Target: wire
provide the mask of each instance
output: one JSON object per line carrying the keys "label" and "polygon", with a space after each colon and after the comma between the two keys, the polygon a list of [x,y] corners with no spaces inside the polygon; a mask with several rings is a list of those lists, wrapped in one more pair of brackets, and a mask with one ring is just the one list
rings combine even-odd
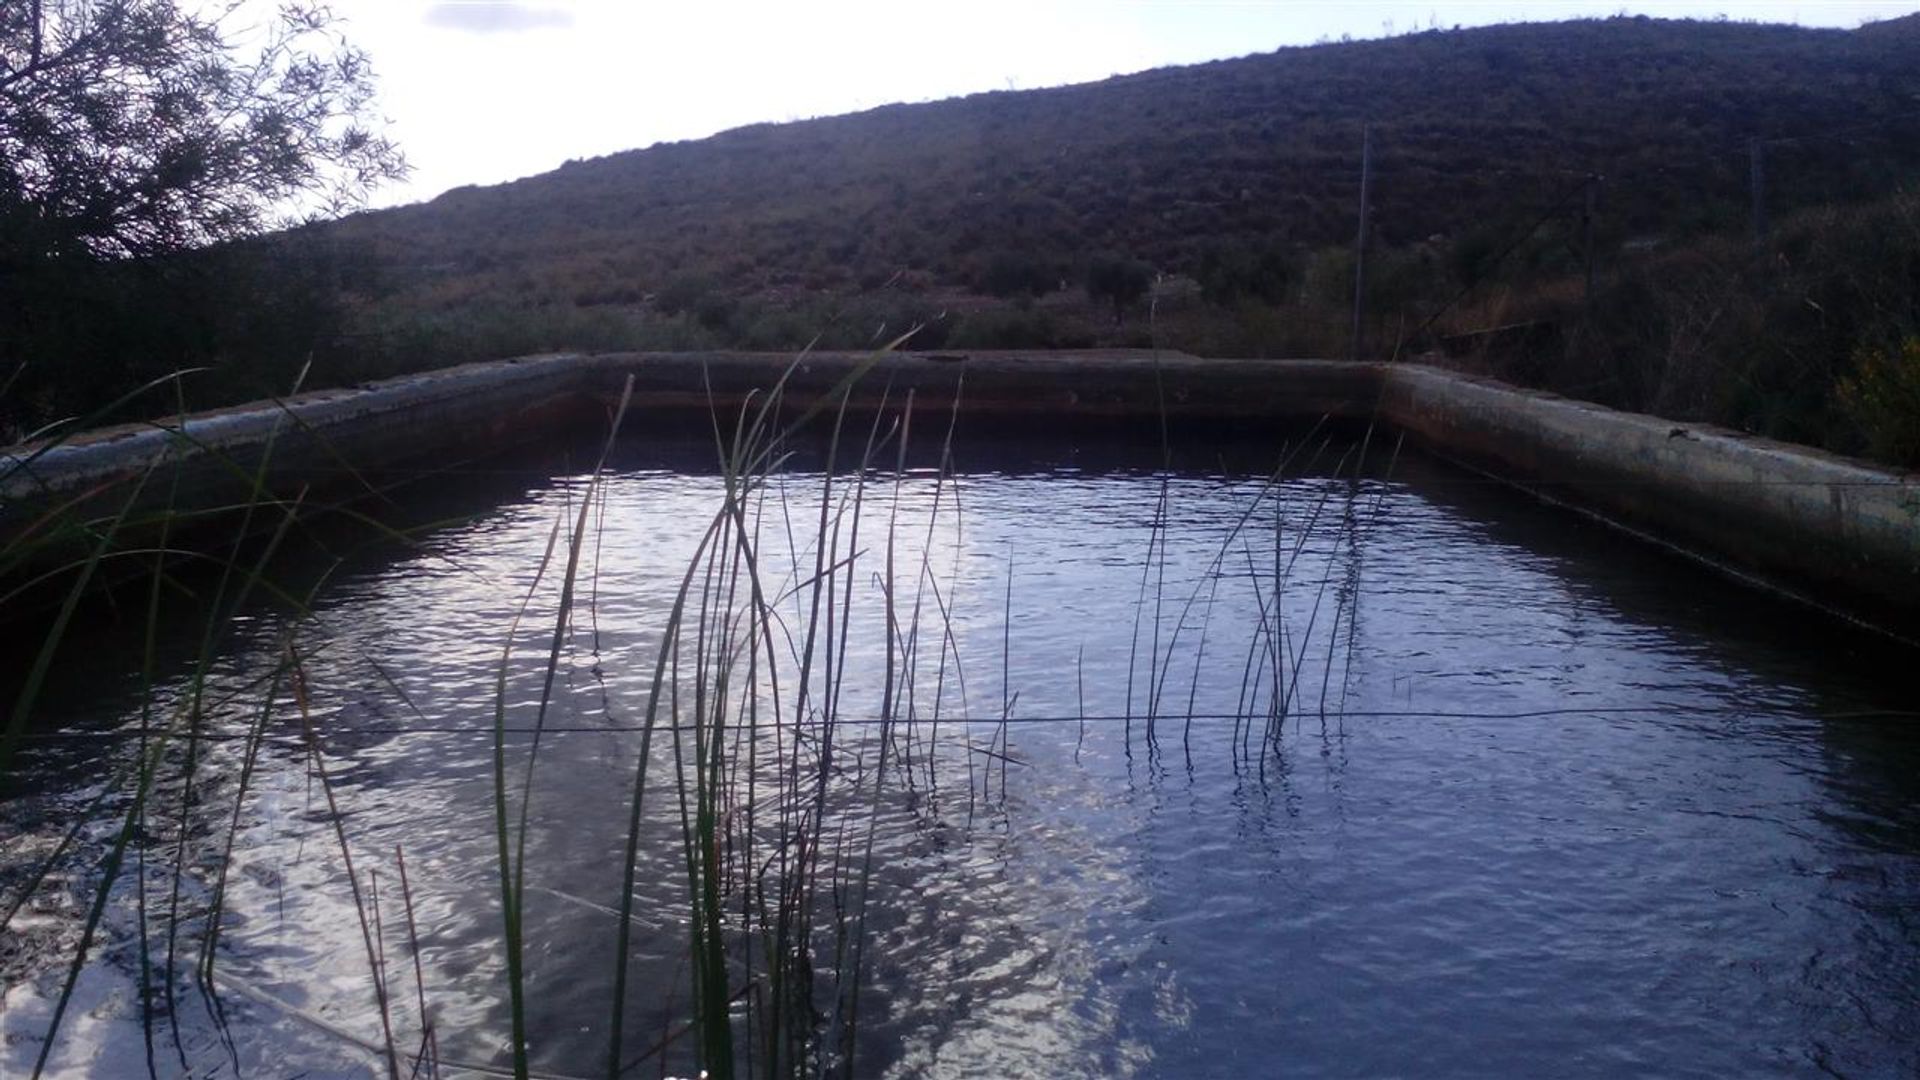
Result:
{"label": "wire", "polygon": [[1410,341],[1416,341],[1447,312],[1490,280],[1492,270],[1496,269],[1515,251],[1534,235],[1540,227],[1557,216],[1574,198],[1599,180],[1599,174],[1588,174],[1567,188],[1560,198],[1554,201],[1542,215],[1518,235],[1494,257],[1486,270],[1433,312],[1411,335],[1402,335],[1396,343],[1394,354],[1396,358]]}
{"label": "wire", "polygon": [[[1766,710],[1719,706],[1666,706],[1578,707],[1509,711],[1443,710],[1353,710],[1323,713],[1313,709],[1295,709],[1286,714],[1287,718],[1316,717],[1379,720],[1472,720],[1509,721],[1582,717],[1719,717],[1781,714]],[[1114,724],[1146,720],[1146,714],[1113,714],[990,718],[945,717],[884,720],[880,718],[790,721],[775,720],[756,724],[732,722],[720,725],[667,723],[652,725],[654,733],[733,731],[820,731],[827,728],[951,724],[1030,726],[1078,724]],[[609,724],[492,727],[469,725],[384,725],[344,728],[322,734],[340,737],[383,737],[413,735],[467,735],[492,737],[497,732],[508,735],[639,734],[648,730],[647,725]],[[1920,710],[1865,709],[1810,713],[1784,713],[1790,719],[1817,722],[1884,720],[1920,720]],[[207,732],[158,735],[149,731],[148,736],[181,741],[226,742],[257,738],[305,743],[305,734],[234,732]],[[89,731],[29,732],[21,737],[41,741],[108,741],[140,736],[136,728]],[[1273,713],[1168,714],[1157,718],[1211,723],[1270,721]]]}

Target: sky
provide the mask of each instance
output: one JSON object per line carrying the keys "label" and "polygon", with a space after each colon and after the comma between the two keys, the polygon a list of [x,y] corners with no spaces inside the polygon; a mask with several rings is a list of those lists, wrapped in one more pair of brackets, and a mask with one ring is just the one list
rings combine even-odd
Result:
{"label": "sky", "polygon": [[1243,55],[1346,36],[1368,38],[1417,29],[1620,14],[1736,19],[1848,28],[1914,12],[1917,0],[1390,0],[794,0],[329,0],[347,38],[370,54],[381,84],[381,109],[415,170],[409,181],[377,191],[372,206],[427,200],[454,186],[495,183],[551,170],[566,161],[706,135],[746,124],[853,112],[893,102],[929,101],[980,91],[1065,85],[1156,67]]}

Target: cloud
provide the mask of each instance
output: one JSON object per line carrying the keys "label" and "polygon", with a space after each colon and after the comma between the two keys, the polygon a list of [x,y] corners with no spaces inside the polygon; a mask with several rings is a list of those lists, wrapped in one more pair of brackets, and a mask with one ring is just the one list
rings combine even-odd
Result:
{"label": "cloud", "polygon": [[434,3],[427,12],[425,21],[432,27],[479,33],[516,32],[546,28],[563,28],[573,25],[573,13],[557,7],[520,3],[513,0],[455,0],[451,2]]}

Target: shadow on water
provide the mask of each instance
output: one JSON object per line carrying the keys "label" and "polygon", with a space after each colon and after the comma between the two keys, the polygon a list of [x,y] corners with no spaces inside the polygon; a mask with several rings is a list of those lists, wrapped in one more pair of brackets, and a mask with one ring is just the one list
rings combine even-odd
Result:
{"label": "shadow on water", "polygon": [[1578,513],[1540,503],[1485,478],[1414,459],[1403,477],[1427,499],[1479,527],[1487,541],[1552,562],[1570,619],[1590,611],[1633,623],[1638,634],[1670,654],[1729,673],[1723,723],[1730,737],[1765,737],[1741,722],[1742,706],[1756,712],[1779,710],[1807,718],[1826,751],[1829,767],[1823,772],[1840,802],[1857,804],[1857,815],[1838,814],[1835,823],[1860,830],[1859,840],[1909,850],[1920,836],[1920,717],[1912,712],[1920,698],[1920,650],[1887,636],[1701,569],[1692,559],[1636,540]]}

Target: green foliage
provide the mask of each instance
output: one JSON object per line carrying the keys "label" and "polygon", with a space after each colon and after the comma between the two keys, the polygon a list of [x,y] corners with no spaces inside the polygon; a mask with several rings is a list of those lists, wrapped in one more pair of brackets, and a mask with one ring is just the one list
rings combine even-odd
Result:
{"label": "green foliage", "polygon": [[1679,419],[1714,422],[1752,433],[1900,462],[1896,404],[1901,400],[1899,356],[1920,329],[1920,193],[1905,192],[1869,203],[1808,211],[1782,219],[1769,245],[1757,249],[1747,238],[1714,238],[1622,260],[1598,278],[1591,306],[1582,303],[1577,279],[1537,282],[1496,311],[1475,314],[1484,323],[1542,321],[1570,329],[1565,355],[1491,365],[1497,375],[1593,400]]}
{"label": "green foliage", "polygon": [[[295,314],[236,318],[220,308],[107,296],[121,287],[62,272],[0,275],[0,311],[67,312],[79,321],[54,334],[49,313],[0,330],[0,363],[34,359],[15,412],[39,418],[77,407],[160,365],[242,355],[265,374],[232,380],[259,386],[311,356],[316,386],[437,364],[554,348],[862,348],[917,325],[914,347],[1024,347],[1145,341],[1141,320],[1119,321],[1160,275],[1152,340],[1213,355],[1344,355],[1351,344],[1360,126],[1375,124],[1374,189],[1360,340],[1367,355],[1431,356],[1440,336],[1538,322],[1522,357],[1475,356],[1463,361],[1572,394],[1859,452],[1865,445],[1834,394],[1862,348],[1894,348],[1917,315],[1912,206],[1887,194],[1920,173],[1920,39],[1910,20],[1849,31],[1619,18],[1460,31],[1297,49],[1038,92],[992,94],[785,125],[757,125],[707,139],[581,161],[515,184],[454,190],[427,204],[353,216],[317,230],[333,269],[261,266],[258,281],[229,278],[243,304]],[[1746,241],[1748,135],[1794,137],[1767,147],[1775,248],[1757,258]],[[1584,216],[1586,177],[1599,173],[1595,219]]]}
{"label": "green foliage", "polygon": [[719,293],[709,293],[699,298],[693,306],[693,314],[697,322],[706,329],[717,332],[726,330],[735,318],[738,308],[737,302],[732,298]]}
{"label": "green foliage", "polygon": [[127,388],[187,366],[210,367],[194,400],[207,405],[283,391],[303,362],[334,347],[345,331],[348,289],[377,286],[381,275],[358,240],[297,230],[264,240],[247,239],[271,224],[286,224],[290,204],[334,212],[356,205],[371,186],[406,172],[396,147],[374,132],[373,80],[364,55],[338,38],[335,18],[319,3],[297,0],[245,25],[236,5],[183,4],[175,0],[50,0],[0,5],[0,370],[15,381],[0,406],[0,436],[15,435],[112,400]]}
{"label": "green foliage", "polygon": [[1895,348],[1869,347],[1859,351],[1854,372],[1840,380],[1835,390],[1843,410],[1857,424],[1868,451],[1882,460],[1910,467],[1920,466],[1920,336],[1912,336]]}
{"label": "green foliage", "polygon": [[1092,336],[1083,330],[1077,330],[1045,311],[992,309],[974,312],[962,317],[946,343],[955,348],[991,349],[1085,347],[1092,344]]}
{"label": "green foliage", "polygon": [[[304,230],[194,252],[137,260],[105,260],[79,254],[45,261],[32,274],[0,277],[0,357],[14,381],[8,394],[0,398],[0,435],[17,435],[56,419],[81,415],[132,387],[187,367],[206,368],[189,379],[187,388],[196,404],[210,406],[284,393],[307,360],[329,369],[347,343],[351,310],[344,285],[365,252],[341,241]],[[167,412],[170,402],[153,398],[145,407]]]}
{"label": "green foliage", "polygon": [[682,274],[669,279],[654,296],[655,306],[665,315],[677,315],[692,309],[702,300],[717,290],[717,285],[710,276],[695,274]]}
{"label": "green foliage", "polygon": [[990,256],[978,277],[976,286],[981,293],[1004,298],[1037,297],[1056,290],[1064,276],[1059,266],[1052,261],[1021,251],[1001,251]]}
{"label": "green foliage", "polygon": [[1232,307],[1244,301],[1256,301],[1278,305],[1286,300],[1297,275],[1288,252],[1271,245],[1240,245],[1218,244],[1201,253],[1195,274],[1205,301],[1224,307]]}
{"label": "green foliage", "polygon": [[1449,269],[1453,276],[1464,285],[1478,285],[1497,271],[1497,256],[1508,241],[1499,228],[1484,224],[1467,228],[1452,242],[1447,253]]}
{"label": "green foliage", "polygon": [[[1378,249],[1404,250],[1439,236],[1462,250],[1435,274],[1473,280],[1499,274],[1490,258],[1589,171],[1607,175],[1602,220],[1614,239],[1651,234],[1678,238],[1740,225],[1747,209],[1745,137],[1854,130],[1851,140],[1779,146],[1771,166],[1773,210],[1882,195],[1890,179],[1920,170],[1920,123],[1910,103],[1920,91],[1920,40],[1894,34],[1620,18],[1415,34],[1373,42],[1302,48],[1055,89],[990,94],[783,125],[756,125],[706,139],[571,163],[551,174],[497,187],[459,189],[427,204],[353,217],[338,228],[377,238],[393,260],[396,289],[426,302],[449,285],[517,303],[516,274],[543,290],[562,281],[657,291],[677,275],[701,275],[740,297],[870,290],[914,269],[943,285],[1010,299],[1053,292],[1059,271],[1098,251],[1122,251],[1164,272],[1198,278],[1222,307],[1247,299],[1277,303],[1284,265],[1302,252],[1353,244],[1361,125],[1376,123],[1374,229]],[[1567,258],[1565,229],[1522,256]]]}
{"label": "green foliage", "polygon": [[1356,275],[1354,252],[1350,244],[1325,248],[1314,252],[1309,258],[1302,276],[1302,295],[1306,303],[1317,308],[1339,310],[1351,306]]}
{"label": "green foliage", "polygon": [[383,307],[360,313],[358,332],[346,348],[328,356],[320,374],[329,382],[352,382],[477,360],[559,351],[682,350],[713,349],[720,345],[719,339],[696,320],[684,316],[667,318],[625,308],[581,308],[557,305],[535,308],[500,308],[489,305],[471,305],[426,314],[403,308]]}
{"label": "green foliage", "polygon": [[1091,298],[1111,304],[1116,321],[1122,318],[1126,309],[1144,297],[1151,288],[1153,277],[1152,267],[1136,259],[1107,254],[1096,256],[1089,262],[1086,274],[1086,289]]}
{"label": "green foliage", "polygon": [[175,0],[48,0],[0,7],[0,230],[13,259],[84,251],[99,255],[150,254],[254,234],[290,200],[302,197],[336,209],[355,205],[370,185],[406,172],[395,146],[373,132],[372,78],[365,54],[337,40],[334,15],[313,0],[293,0],[263,22],[243,27],[235,5],[182,4]]}

